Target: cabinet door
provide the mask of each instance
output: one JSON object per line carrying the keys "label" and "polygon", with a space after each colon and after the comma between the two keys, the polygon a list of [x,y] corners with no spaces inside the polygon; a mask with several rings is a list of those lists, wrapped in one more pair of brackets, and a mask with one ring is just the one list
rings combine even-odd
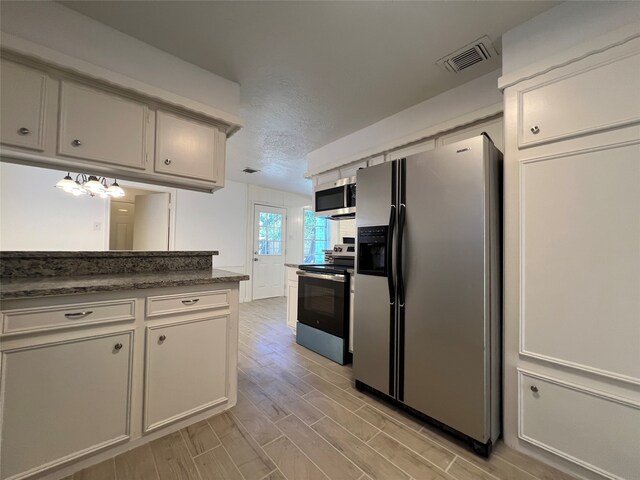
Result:
{"label": "cabinet door", "polygon": [[1,80],[0,101],[2,108],[0,127],[1,131],[0,136],[2,144],[28,148],[41,151],[44,149],[44,126],[47,76],[45,73],[2,59],[0,71]]}
{"label": "cabinet door", "polygon": [[229,315],[210,317],[147,328],[146,344],[144,432],[157,429],[169,423],[226,401],[228,393],[227,366],[227,344]]}
{"label": "cabinet door", "polygon": [[[224,177],[224,167],[221,172],[219,163],[221,154],[224,150],[224,143],[220,149],[221,138],[220,133],[215,127],[177,116],[166,112],[158,111],[156,117],[156,144],[155,167],[156,172],[209,181],[217,184],[221,173]],[[224,164],[224,156],[222,155],[222,164]]]}
{"label": "cabinet door", "polygon": [[132,331],[8,350],[2,353],[3,372],[1,387],[3,394],[0,469],[0,478],[4,479],[28,472],[33,473],[129,438],[129,416]]}
{"label": "cabinet door", "polygon": [[531,443],[594,471],[607,478],[618,479],[637,479],[640,471],[640,457],[637,452],[640,445],[640,404],[627,399],[541,375],[519,370],[519,402],[520,408],[519,437]]}
{"label": "cabinet door", "polygon": [[640,52],[636,52],[599,65],[592,65],[583,70],[568,75],[556,73],[557,77],[539,85],[535,85],[519,92],[518,105],[518,146],[522,148],[558,140],[624,126],[640,120],[640,90],[638,86],[638,73],[640,69]]}
{"label": "cabinet door", "polygon": [[136,168],[143,169],[145,164],[145,138],[147,119],[147,108],[142,104],[126,98],[79,84],[63,81],[61,85],[60,120],[58,153],[62,155]]}

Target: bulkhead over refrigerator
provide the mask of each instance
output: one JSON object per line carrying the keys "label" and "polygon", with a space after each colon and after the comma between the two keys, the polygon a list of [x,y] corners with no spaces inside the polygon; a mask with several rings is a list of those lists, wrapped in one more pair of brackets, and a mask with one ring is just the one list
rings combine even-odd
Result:
{"label": "bulkhead over refrigerator", "polygon": [[502,155],[485,134],[440,148],[358,171],[356,283],[358,287],[354,309],[354,371],[357,388],[371,391],[467,440],[479,454],[488,456],[501,430],[501,185]]}

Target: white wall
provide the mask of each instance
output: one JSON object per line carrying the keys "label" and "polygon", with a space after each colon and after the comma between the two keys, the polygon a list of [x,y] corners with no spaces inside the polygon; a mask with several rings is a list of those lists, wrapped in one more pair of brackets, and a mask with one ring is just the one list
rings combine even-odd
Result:
{"label": "white wall", "polygon": [[[67,173],[58,171],[5,163],[0,163],[0,250],[101,250],[109,248],[105,235],[106,221],[108,213],[106,203],[103,199],[87,197],[74,197],[53,187]],[[94,222],[100,223],[100,230],[94,230]]]}
{"label": "white wall", "polygon": [[131,78],[222,110],[236,116],[239,111],[239,85],[189,63],[54,2],[3,2],[0,26],[2,31]]}
{"label": "white wall", "polygon": [[247,210],[247,184],[226,180],[225,187],[214,194],[209,194],[184,190],[177,191],[176,207],[175,250],[219,250],[220,255],[214,258],[214,265],[221,268],[245,265],[247,242],[246,218]]}
{"label": "white wall", "polygon": [[[501,70],[497,70],[411,107],[309,153],[307,157],[308,172],[313,173],[344,163],[366,157],[420,139],[423,132],[439,125],[477,111],[501,104],[502,94],[496,85]],[[447,125],[446,130],[460,125]],[[494,111],[488,115],[498,113]],[[475,120],[483,117],[479,116]]]}

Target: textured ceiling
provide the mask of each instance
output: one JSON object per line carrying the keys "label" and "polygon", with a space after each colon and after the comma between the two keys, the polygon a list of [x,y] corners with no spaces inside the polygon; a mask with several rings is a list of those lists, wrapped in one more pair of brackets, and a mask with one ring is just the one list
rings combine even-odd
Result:
{"label": "textured ceiling", "polygon": [[[475,66],[459,74],[444,73],[434,62],[486,33],[500,50],[500,37],[504,32],[558,3],[537,1],[500,2],[482,1],[460,2],[228,2],[66,1],[64,5],[178,57],[240,84],[241,112],[246,127],[229,140],[227,178],[302,193],[310,192],[310,182],[303,179],[307,153],[330,142],[499,67],[499,59]],[[260,173],[250,175],[240,172],[246,165],[259,169]]]}

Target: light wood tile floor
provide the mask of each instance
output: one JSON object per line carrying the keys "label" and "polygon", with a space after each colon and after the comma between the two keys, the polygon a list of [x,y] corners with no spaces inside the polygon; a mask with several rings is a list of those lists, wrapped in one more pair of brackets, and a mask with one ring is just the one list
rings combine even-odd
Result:
{"label": "light wood tile floor", "polygon": [[237,406],[226,412],[76,473],[71,480],[317,480],[410,480],[571,480],[570,476],[512,450],[499,441],[490,460],[479,458],[455,441],[429,426],[355,389],[351,367],[338,365],[298,345],[286,324],[286,298],[276,298],[240,304],[239,398]]}

